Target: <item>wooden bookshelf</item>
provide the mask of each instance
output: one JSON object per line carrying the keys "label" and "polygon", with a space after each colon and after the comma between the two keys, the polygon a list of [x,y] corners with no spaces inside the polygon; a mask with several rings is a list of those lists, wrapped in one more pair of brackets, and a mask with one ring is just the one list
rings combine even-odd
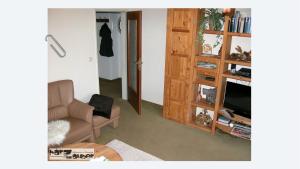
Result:
{"label": "wooden bookshelf", "polygon": [[216,63],[214,62],[220,62],[220,56],[216,55],[209,55],[203,54],[199,56],[198,54],[195,58],[196,60],[197,61],[204,61]]}
{"label": "wooden bookshelf", "polygon": [[[249,78],[237,75],[232,74],[229,70],[229,64],[234,64],[244,66],[251,67],[251,61],[247,61],[235,60],[229,58],[231,48],[232,38],[233,37],[244,37],[251,38],[251,34],[244,33],[228,32],[230,18],[232,17],[235,11],[234,9],[232,13],[225,16],[225,20],[223,41],[223,45],[221,57],[220,62],[220,70],[219,68],[217,87],[216,105],[215,107],[216,113],[214,116],[212,128],[212,133],[214,134],[217,128],[225,132],[226,133],[231,134],[232,127],[227,126],[217,123],[218,117],[224,114],[219,110],[223,109],[223,103],[225,96],[226,82],[228,77],[229,78],[248,82],[251,82],[251,78]],[[230,118],[230,120],[247,125],[251,126],[251,119],[237,115],[235,114],[233,118]]]}
{"label": "wooden bookshelf", "polygon": [[[249,126],[251,126],[251,119],[245,118],[247,117],[240,116],[236,114],[234,114],[234,117],[230,118],[230,120],[245,124]],[[223,112],[219,111],[219,115],[224,115]]]}
{"label": "wooden bookshelf", "polygon": [[196,71],[202,74],[209,76],[217,76],[215,75],[219,72],[218,71],[217,69],[212,69],[200,67],[196,66],[195,69],[196,67]]}
{"label": "wooden bookshelf", "polygon": [[223,31],[219,31],[209,30],[204,30],[204,34],[213,34],[218,35],[222,35],[225,33]]}
{"label": "wooden bookshelf", "polygon": [[[220,55],[208,54],[204,54],[204,53],[200,55],[200,57],[205,58],[212,58],[220,60]],[[196,56],[197,57],[199,57],[198,53]]]}
{"label": "wooden bookshelf", "polygon": [[201,100],[199,100],[201,101],[197,103],[195,102],[194,102],[191,104],[195,107],[199,107],[204,108],[209,110],[214,111],[215,104],[211,104],[207,102],[203,99]]}
{"label": "wooden bookshelf", "polygon": [[215,81],[211,81],[207,80],[197,79],[194,83],[194,84],[199,85],[199,84],[213,87],[216,87],[217,83],[216,85],[216,79]]}
{"label": "wooden bookshelf", "polygon": [[[244,117],[234,114],[234,117],[232,118],[230,118],[230,120],[245,124],[251,126],[251,119]],[[219,111],[219,113],[218,111],[219,115],[224,115],[223,112]]]}
{"label": "wooden bookshelf", "polygon": [[208,132],[211,132],[212,131],[211,127],[206,126],[198,125],[193,122],[188,123],[187,125],[192,127],[198,129]]}
{"label": "wooden bookshelf", "polygon": [[223,77],[228,78],[239,80],[244,81],[251,82],[251,78],[245,77],[243,76],[235,75],[228,71],[225,71],[222,75]]}
{"label": "wooden bookshelf", "polygon": [[243,66],[251,67],[251,61],[247,61],[235,60],[227,58],[225,61],[225,63],[230,64],[242,65]]}
{"label": "wooden bookshelf", "polygon": [[217,123],[216,126],[218,128],[224,132],[228,133],[229,135],[231,133],[232,129],[231,127]]}
{"label": "wooden bookshelf", "polygon": [[228,36],[232,36],[245,37],[249,37],[250,39],[251,35],[250,33],[244,33],[232,32],[228,32],[227,34]]}
{"label": "wooden bookshelf", "polygon": [[[216,126],[217,128],[226,133],[231,134],[231,132],[233,128],[231,128],[231,127],[220,124],[217,123]],[[241,137],[238,138],[241,138],[246,140],[250,140],[249,139]],[[237,137],[239,136],[235,136]]]}

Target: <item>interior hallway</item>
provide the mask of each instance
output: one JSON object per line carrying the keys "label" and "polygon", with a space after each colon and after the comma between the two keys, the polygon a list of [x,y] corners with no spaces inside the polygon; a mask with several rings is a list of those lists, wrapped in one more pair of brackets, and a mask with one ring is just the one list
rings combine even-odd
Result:
{"label": "interior hallway", "polygon": [[181,160],[185,161],[194,160],[216,161],[221,160],[251,160],[251,142],[218,131],[214,137],[209,133],[180,124],[162,117],[162,106],[143,101],[142,104],[142,116],[138,115],[127,101],[121,99],[121,85],[120,80],[109,81],[105,80],[101,83],[101,94],[114,97],[114,102],[120,106],[121,110],[121,115],[118,128],[114,129],[109,126],[103,127],[101,130],[101,136],[95,141],[98,143],[105,144],[114,139],[120,140],[132,146],[154,155],[164,160]]}

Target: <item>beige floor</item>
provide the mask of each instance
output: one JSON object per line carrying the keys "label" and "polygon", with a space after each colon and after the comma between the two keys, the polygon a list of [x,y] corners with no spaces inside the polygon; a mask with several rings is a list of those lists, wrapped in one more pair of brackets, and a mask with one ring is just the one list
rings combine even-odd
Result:
{"label": "beige floor", "polygon": [[121,94],[121,80],[110,81],[102,80],[100,81],[101,89],[101,93],[105,95],[110,95],[114,97],[115,103],[121,107],[121,116],[118,128],[114,129],[109,126],[102,128],[100,137],[95,141],[98,143],[104,144],[114,139],[120,140],[132,146],[154,155],[164,160],[181,160],[185,161],[194,160],[207,160],[211,161],[226,160],[251,160],[251,142],[246,140],[231,136],[220,131],[214,136],[208,133],[162,118],[162,107],[158,105],[147,102],[142,102],[142,114],[140,117],[128,103],[120,98]]}

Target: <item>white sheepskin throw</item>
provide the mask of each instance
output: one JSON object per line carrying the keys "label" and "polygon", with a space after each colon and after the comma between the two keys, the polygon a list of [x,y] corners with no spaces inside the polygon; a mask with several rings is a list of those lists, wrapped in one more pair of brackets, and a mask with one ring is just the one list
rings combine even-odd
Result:
{"label": "white sheepskin throw", "polygon": [[59,144],[63,143],[64,140],[66,135],[70,129],[70,123],[68,121],[64,120],[54,120],[56,121],[52,121],[48,122],[48,145],[52,145]]}

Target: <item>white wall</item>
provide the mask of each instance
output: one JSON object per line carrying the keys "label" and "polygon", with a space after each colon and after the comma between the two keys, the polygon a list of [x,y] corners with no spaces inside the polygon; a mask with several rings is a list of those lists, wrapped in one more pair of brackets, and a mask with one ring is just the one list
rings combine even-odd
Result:
{"label": "white wall", "polygon": [[98,71],[99,77],[110,80],[116,79],[121,77],[121,51],[122,53],[121,46],[121,34],[118,30],[119,25],[118,20],[121,16],[121,14],[117,13],[97,13],[95,18],[107,18],[110,20],[107,24],[109,27],[111,31],[111,35],[113,42],[113,50],[114,56],[110,57],[101,56],[99,52],[100,48],[101,41],[101,37],[99,36],[99,32],[101,28],[104,23],[100,22],[96,23],[97,27],[97,31],[96,35],[97,39],[97,46],[98,64],[99,66]]}
{"label": "white wall", "polygon": [[53,35],[61,44],[65,49],[67,53],[66,57],[62,58],[58,57],[52,49],[48,47],[48,81],[50,82],[58,80],[67,79],[73,80],[74,84],[75,97],[83,101],[88,101],[92,94],[99,93],[98,70],[96,49],[96,33],[95,10],[91,9],[48,9],[48,33]]}
{"label": "white wall", "polygon": [[142,71],[142,99],[151,102],[162,105],[163,103],[164,77],[165,57],[166,39],[167,9],[143,9],[142,12],[142,58],[143,62]]}

